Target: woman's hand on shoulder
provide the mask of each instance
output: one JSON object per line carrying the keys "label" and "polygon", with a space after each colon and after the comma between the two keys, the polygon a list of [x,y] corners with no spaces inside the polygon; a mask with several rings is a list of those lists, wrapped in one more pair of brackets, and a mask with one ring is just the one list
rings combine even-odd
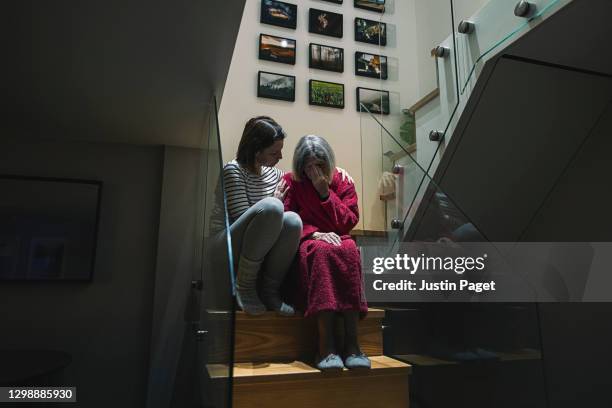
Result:
{"label": "woman's hand on shoulder", "polygon": [[276,198],[282,201],[284,200],[288,191],[290,187],[286,181],[285,179],[281,179],[279,183],[277,185],[273,195]]}
{"label": "woman's hand on shoulder", "polygon": [[336,246],[341,246],[342,242],[340,236],[333,232],[322,233],[320,232],[316,232],[312,234],[312,238],[315,240],[320,240]]}
{"label": "woman's hand on shoulder", "polygon": [[338,167],[336,167],[337,172],[340,173],[342,181],[345,182],[347,182],[351,184],[354,184],[354,182],[353,178],[349,175],[347,171],[342,168]]}

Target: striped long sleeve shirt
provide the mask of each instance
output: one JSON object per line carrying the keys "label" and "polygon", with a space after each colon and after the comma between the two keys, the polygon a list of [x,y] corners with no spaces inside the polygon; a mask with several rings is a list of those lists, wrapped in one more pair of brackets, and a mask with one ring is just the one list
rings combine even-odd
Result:
{"label": "striped long sleeve shirt", "polygon": [[276,187],[284,173],[280,169],[273,167],[261,167],[261,175],[254,174],[239,165],[236,160],[232,160],[224,166],[223,174],[227,201],[227,206],[230,224],[240,217],[247,209],[262,199],[273,196]]}

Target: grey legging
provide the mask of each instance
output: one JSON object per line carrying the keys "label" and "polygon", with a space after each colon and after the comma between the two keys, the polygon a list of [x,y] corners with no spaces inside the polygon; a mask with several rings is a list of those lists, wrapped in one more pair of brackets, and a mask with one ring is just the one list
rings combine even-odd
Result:
{"label": "grey legging", "polygon": [[293,212],[284,212],[284,207],[282,202],[276,198],[269,197],[259,201],[242,214],[230,227],[234,265],[237,267],[240,256],[244,256],[250,260],[256,261],[264,259],[262,270],[263,276],[278,282],[282,281],[292,262],[299,244],[302,228],[302,222],[299,216]]}

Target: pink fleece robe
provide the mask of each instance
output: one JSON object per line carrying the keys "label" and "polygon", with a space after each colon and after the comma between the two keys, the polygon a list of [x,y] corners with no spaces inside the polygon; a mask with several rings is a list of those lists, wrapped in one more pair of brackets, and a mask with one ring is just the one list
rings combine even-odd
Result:
{"label": "pink fleece robe", "polygon": [[[285,211],[293,211],[299,214],[303,223],[303,231],[298,253],[299,270],[297,280],[298,287],[295,302],[298,309],[303,310],[306,317],[322,311],[341,311],[352,310],[361,312],[363,317],[367,311],[361,272],[360,253],[355,243],[348,234],[358,222],[359,216],[357,195],[353,183],[343,181],[339,173],[335,172],[329,191],[329,197],[322,201],[310,180],[304,177],[300,182],[293,180],[291,173],[283,176],[289,187],[285,202]],[[311,239],[314,232],[334,232],[342,238],[342,246],[336,246],[323,241]]]}

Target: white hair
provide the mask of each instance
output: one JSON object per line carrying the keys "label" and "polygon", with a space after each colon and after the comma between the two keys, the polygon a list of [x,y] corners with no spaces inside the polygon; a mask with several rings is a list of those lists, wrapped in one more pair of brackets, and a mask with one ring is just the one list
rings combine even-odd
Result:
{"label": "white hair", "polygon": [[329,180],[332,178],[335,167],[335,156],[331,147],[327,141],[321,137],[314,135],[306,135],[300,139],[295,149],[293,159],[293,176],[295,180],[300,180],[304,173],[306,160],[312,158],[323,161],[326,165],[325,172]]}

